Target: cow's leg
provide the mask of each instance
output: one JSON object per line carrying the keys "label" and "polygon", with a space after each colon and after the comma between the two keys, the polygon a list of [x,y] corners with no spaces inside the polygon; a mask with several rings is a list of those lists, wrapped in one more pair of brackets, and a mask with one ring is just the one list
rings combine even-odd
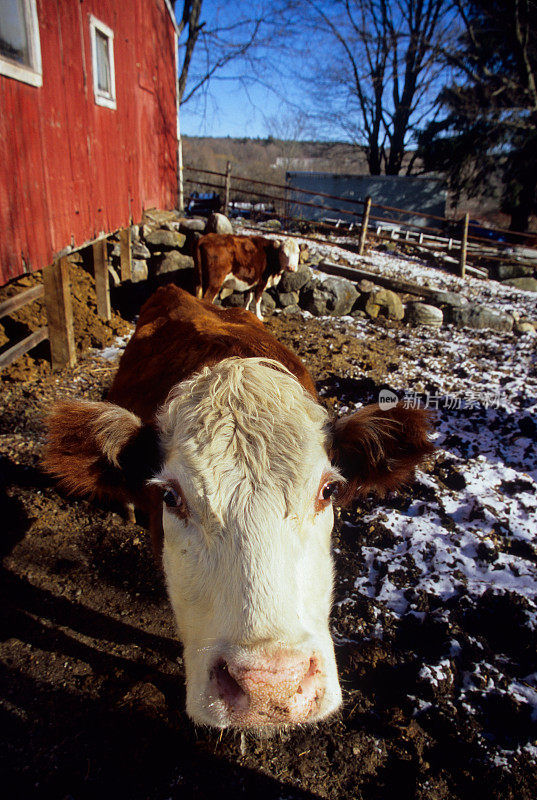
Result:
{"label": "cow's leg", "polygon": [[221,287],[219,286],[209,285],[203,294],[203,299],[213,303]]}
{"label": "cow's leg", "polygon": [[203,278],[202,255],[199,246],[199,241],[197,241],[194,250],[195,286],[195,294],[198,299],[202,299],[203,295]]}
{"label": "cow's leg", "polygon": [[245,309],[247,310],[251,310],[251,308],[252,302],[254,298],[254,294],[253,291],[249,291],[246,298]]}
{"label": "cow's leg", "polygon": [[213,303],[219,293],[224,286],[226,280],[230,274],[230,270],[224,267],[216,261],[210,260],[203,273],[203,287],[204,285],[203,299]]}
{"label": "cow's leg", "polygon": [[264,319],[261,313],[261,308],[262,296],[264,291],[266,287],[266,283],[264,284],[258,284],[255,289],[255,314],[261,322]]}

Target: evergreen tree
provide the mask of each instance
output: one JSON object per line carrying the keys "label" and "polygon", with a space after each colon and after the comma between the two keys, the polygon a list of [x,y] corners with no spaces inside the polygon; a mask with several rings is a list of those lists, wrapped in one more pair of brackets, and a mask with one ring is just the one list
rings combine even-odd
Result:
{"label": "evergreen tree", "polygon": [[528,0],[456,0],[465,27],[456,47],[443,55],[454,71],[454,82],[441,92],[439,99],[446,112],[444,119],[430,123],[420,136],[420,152],[426,170],[444,170],[457,197],[464,191],[469,197],[493,191],[499,177],[502,183],[502,210],[511,215],[511,230],[525,231],[536,205],[537,171],[537,1]]}

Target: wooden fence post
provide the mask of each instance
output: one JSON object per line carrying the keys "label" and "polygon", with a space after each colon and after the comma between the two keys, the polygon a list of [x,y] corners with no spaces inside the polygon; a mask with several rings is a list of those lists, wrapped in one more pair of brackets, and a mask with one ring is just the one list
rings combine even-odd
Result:
{"label": "wooden fence post", "polygon": [[371,197],[367,196],[365,201],[363,214],[359,246],[359,255],[363,255],[363,251],[365,246],[371,206]]}
{"label": "wooden fence post", "polygon": [[94,274],[96,287],[97,305],[97,310],[100,317],[106,321],[111,320],[111,311],[109,285],[108,270],[107,239],[103,238],[94,243],[92,247],[93,251]]}
{"label": "wooden fence post", "polygon": [[132,276],[132,267],[131,232],[130,228],[126,228],[119,231],[120,255],[120,267],[121,281],[131,280]]}
{"label": "wooden fence post", "polygon": [[228,217],[229,209],[230,190],[231,176],[231,162],[227,161],[226,167],[225,180],[225,190],[224,213]]}
{"label": "wooden fence post", "polygon": [[50,266],[43,268],[43,282],[52,365],[53,369],[60,369],[74,366],[76,362],[76,353],[74,336],[72,307],[71,302],[68,259],[64,257],[56,261]]}
{"label": "wooden fence post", "polygon": [[461,240],[460,259],[460,265],[459,271],[460,277],[464,278],[466,273],[467,244],[468,238],[469,216],[469,212],[466,212],[463,223],[463,227]]}

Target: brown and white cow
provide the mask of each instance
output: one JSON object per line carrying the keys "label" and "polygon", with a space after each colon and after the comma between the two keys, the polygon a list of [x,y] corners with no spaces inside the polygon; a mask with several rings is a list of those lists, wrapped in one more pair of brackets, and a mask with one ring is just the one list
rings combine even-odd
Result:
{"label": "brown and white cow", "polygon": [[270,335],[254,315],[242,309],[219,309],[171,285],[159,289],[143,306],[135,332],[124,353],[107,402],[66,401],[58,405],[50,418],[46,466],[69,491],[111,497],[136,504],[149,513],[154,548],[161,555],[169,595],[184,648],[188,713],[195,722],[220,727],[275,729],[278,725],[322,720],[340,705],[341,694],[329,625],[333,577],[330,537],[333,524],[333,502],[343,502],[373,490],[383,493],[409,480],[415,467],[431,450],[426,411],[395,406],[386,411],[373,404],[334,422],[318,401],[313,381],[298,358]]}
{"label": "brown and white cow", "polygon": [[262,321],[260,308],[262,295],[266,288],[277,285],[284,271],[297,271],[299,262],[299,246],[295,239],[287,238],[282,241],[271,240],[258,236],[251,237],[210,233],[201,237],[198,241],[194,256],[197,278],[197,297],[213,302],[220,291],[223,299],[234,291],[249,291],[245,308],[250,308],[253,299],[255,303],[255,314]]}

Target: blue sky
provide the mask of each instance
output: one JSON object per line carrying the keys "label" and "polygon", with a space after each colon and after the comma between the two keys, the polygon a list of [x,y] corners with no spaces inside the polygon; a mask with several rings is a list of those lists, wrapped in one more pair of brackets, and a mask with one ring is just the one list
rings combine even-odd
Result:
{"label": "blue sky", "polygon": [[208,96],[195,97],[181,108],[181,129],[183,134],[195,136],[234,137],[264,138],[270,134],[264,117],[274,117],[281,109],[281,101],[275,96],[261,86],[250,86],[247,91],[233,75],[233,70],[229,69],[227,79],[213,81]]}
{"label": "blue sky", "polygon": [[[298,102],[296,81],[287,74],[285,53],[272,49],[268,58],[266,48],[248,50],[249,65],[244,59],[234,60],[215,73],[206,90],[199,91],[181,107],[181,129],[184,134],[189,135],[248,137],[265,137],[271,133],[277,135],[266,122],[282,114],[291,116],[297,113],[285,107],[284,97]],[[235,25],[249,18],[266,17],[267,21],[260,31],[261,39],[267,36],[275,18],[274,11],[279,3],[265,0],[236,0],[232,2],[220,0],[204,0],[200,19],[205,23],[205,30],[212,31],[217,27]],[[197,43],[190,69],[187,93],[200,75],[204,74],[215,52],[208,54],[205,42],[201,37]],[[247,22],[225,36],[235,37],[235,41],[244,42],[252,28]],[[177,3],[177,12],[182,4]]]}
{"label": "blue sky", "polygon": [[[334,0],[305,0],[297,10],[289,0],[203,0],[200,21],[205,24],[194,51],[185,96],[209,70],[218,56],[228,52],[230,41],[237,46],[249,39],[256,20],[262,20],[256,39],[257,45],[249,49],[245,56],[231,61],[216,71],[210,81],[181,107],[181,130],[186,135],[249,137],[265,137],[269,135],[284,139],[333,139],[365,142],[361,114],[352,85],[352,73],[343,50],[329,33],[319,25],[319,16],[311,11],[312,6],[324,12],[345,31],[352,48],[352,29],[348,25],[343,3],[336,4]],[[423,77],[419,91],[424,90],[424,102],[428,103],[437,95],[442,77],[431,73],[429,78]],[[401,39],[399,53],[404,52],[406,24],[398,5],[392,13]],[[427,119],[430,110],[424,105],[414,112],[413,121],[419,125]],[[384,99],[386,114],[394,113],[390,104],[391,88],[387,83]],[[444,21],[445,32],[453,28],[453,16]],[[404,59],[400,59],[399,81],[403,79]],[[367,77],[367,67],[364,60],[364,85],[371,85]],[[316,127],[308,120],[307,109],[313,110],[309,120],[316,119]],[[181,47],[178,60],[182,63]],[[183,6],[178,1],[177,12]]]}

